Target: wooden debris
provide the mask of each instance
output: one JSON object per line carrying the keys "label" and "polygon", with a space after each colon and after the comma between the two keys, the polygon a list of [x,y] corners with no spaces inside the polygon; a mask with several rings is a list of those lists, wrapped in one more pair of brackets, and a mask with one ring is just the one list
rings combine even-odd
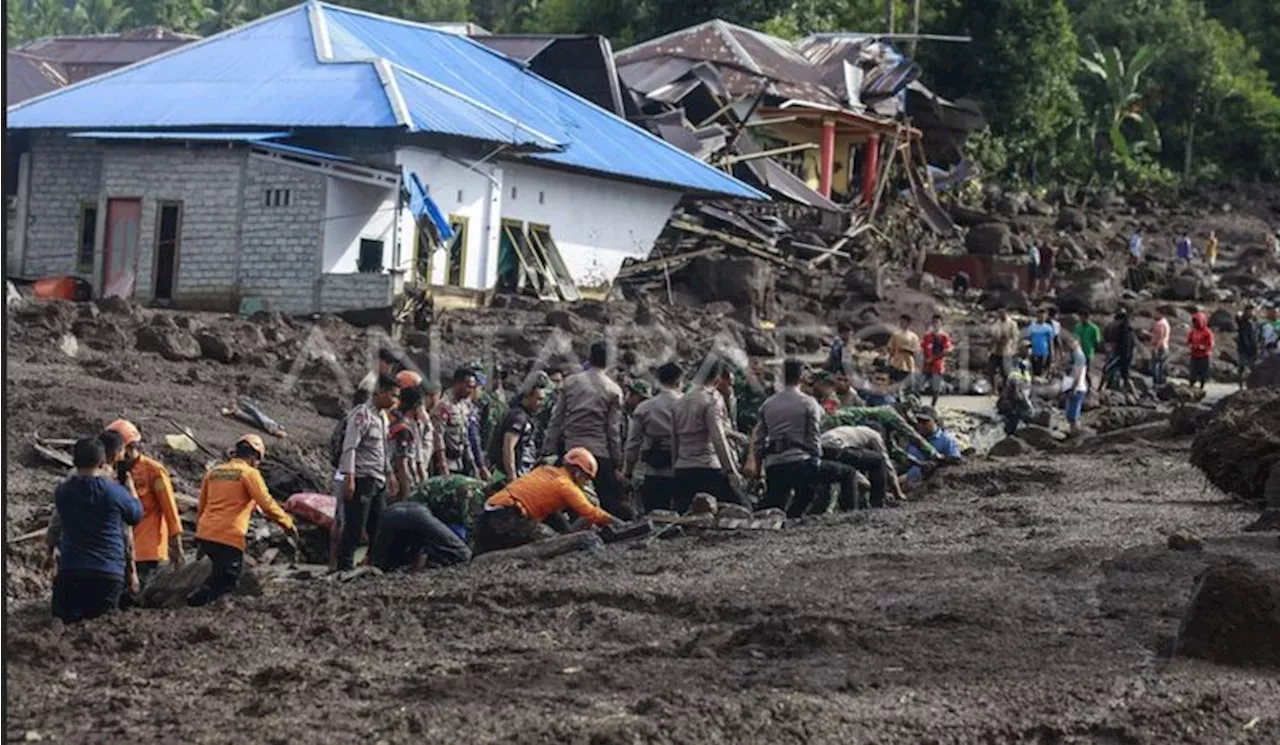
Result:
{"label": "wooden debris", "polygon": [[508,560],[548,559],[570,553],[595,549],[603,545],[600,537],[593,531],[585,531],[547,539],[515,548],[485,553],[474,557],[471,563],[478,565],[498,563]]}
{"label": "wooden debris", "polygon": [[74,468],[74,461],[71,455],[62,451],[45,446],[41,441],[37,440],[31,443],[33,450],[43,458],[49,461],[63,466],[67,468]]}

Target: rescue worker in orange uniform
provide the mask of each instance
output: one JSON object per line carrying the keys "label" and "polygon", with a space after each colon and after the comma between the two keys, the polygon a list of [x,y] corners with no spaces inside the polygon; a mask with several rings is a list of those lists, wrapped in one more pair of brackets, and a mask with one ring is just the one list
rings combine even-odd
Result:
{"label": "rescue worker in orange uniform", "polygon": [[171,559],[179,566],[185,562],[185,554],[181,543],[182,527],[175,495],[168,471],[161,463],[143,454],[140,430],[132,422],[118,418],[106,428],[122,436],[124,446],[122,465],[129,472],[137,497],[143,507],[143,518],[133,529],[135,563],[140,583],[145,585],[150,575]]}
{"label": "rescue worker in orange uniform", "polygon": [[513,548],[556,536],[556,531],[542,522],[566,509],[597,526],[622,523],[620,519],[593,504],[583,491],[583,487],[595,477],[599,468],[595,456],[584,447],[577,447],[566,452],[559,466],[541,466],[518,478],[488,499],[483,513],[477,522],[474,555],[491,551]]}
{"label": "rescue worker in orange uniform", "polygon": [[242,573],[245,542],[251,514],[256,508],[287,532],[296,541],[298,536],[293,520],[271,496],[258,467],[265,455],[265,444],[258,434],[246,434],[236,442],[230,460],[211,469],[205,474],[200,491],[196,536],[201,554],[211,559],[214,568],[206,582],[187,597],[187,604],[192,607],[205,605],[234,590]]}

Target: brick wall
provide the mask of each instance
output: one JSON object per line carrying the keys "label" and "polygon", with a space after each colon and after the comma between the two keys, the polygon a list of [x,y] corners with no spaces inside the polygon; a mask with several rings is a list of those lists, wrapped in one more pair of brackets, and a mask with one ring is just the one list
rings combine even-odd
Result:
{"label": "brick wall", "polygon": [[35,277],[75,272],[80,207],[86,201],[96,203],[100,192],[102,159],[99,146],[54,135],[33,136],[31,143],[31,170],[29,214],[23,264],[19,271],[25,276]]}
{"label": "brick wall", "polygon": [[157,214],[161,201],[182,201],[174,303],[187,307],[234,308],[238,303],[235,286],[240,184],[246,164],[246,151],[223,147],[191,148],[163,145],[128,146],[108,145],[103,148],[102,184],[107,197],[141,197],[142,207],[135,297],[145,302],[153,298],[154,291],[153,265],[158,226]]}
{"label": "brick wall", "polygon": [[[240,281],[242,296],[259,296],[267,299],[272,309],[287,313],[303,313],[316,311],[320,293],[319,284],[323,251],[326,176],[258,157],[249,157],[242,200]],[[289,189],[289,205],[272,206],[266,203],[266,191],[276,189]]]}
{"label": "brick wall", "polygon": [[355,273],[351,274],[322,274],[319,311],[327,313],[336,313],[349,310],[359,310],[388,307],[392,305],[397,276],[389,273]]}

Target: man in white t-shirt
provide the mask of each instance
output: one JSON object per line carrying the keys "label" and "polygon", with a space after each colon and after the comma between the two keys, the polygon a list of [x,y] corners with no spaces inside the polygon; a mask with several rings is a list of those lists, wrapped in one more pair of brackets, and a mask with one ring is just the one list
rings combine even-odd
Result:
{"label": "man in white t-shirt", "polygon": [[1078,338],[1072,336],[1068,343],[1071,359],[1070,384],[1066,392],[1065,414],[1072,434],[1077,434],[1080,430],[1080,418],[1085,397],[1089,387],[1087,375],[1088,367],[1088,361],[1084,353]]}

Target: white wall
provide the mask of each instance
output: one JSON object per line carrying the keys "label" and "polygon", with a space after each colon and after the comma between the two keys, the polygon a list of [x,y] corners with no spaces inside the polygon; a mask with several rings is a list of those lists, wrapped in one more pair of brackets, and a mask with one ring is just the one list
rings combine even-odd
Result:
{"label": "white wall", "polygon": [[[570,273],[580,286],[591,287],[611,282],[626,257],[646,258],[679,200],[680,192],[508,161],[481,164],[472,169],[437,152],[405,147],[397,152],[398,163],[417,173],[444,214],[465,216],[469,222],[465,287],[485,290],[495,285],[501,221],[507,219],[548,226]],[[433,283],[443,281],[443,257],[438,253],[433,264]],[[405,215],[404,236],[412,235],[412,216]]]}
{"label": "white wall", "polygon": [[402,253],[400,267],[393,267],[394,237],[393,232],[396,216],[397,196],[394,190],[334,177],[327,177],[326,218],[324,232],[323,273],[353,273],[357,271],[360,239],[364,238],[384,241],[384,262],[387,268],[406,268],[413,258]]}
{"label": "white wall", "polygon": [[[501,179],[501,169],[491,164],[482,164],[473,170],[434,151],[415,148],[400,148],[397,153],[397,164],[416,174],[445,217],[457,216],[466,217],[468,224],[465,270],[463,287],[483,290],[494,283],[483,280],[488,271],[484,265],[487,252],[486,224],[489,201],[495,194],[490,177]],[[406,246],[405,253],[411,255],[416,229],[413,216],[406,209],[401,216],[401,232]],[[432,259],[432,282],[438,284],[444,284],[444,253],[440,251]],[[496,277],[496,242],[493,248],[493,273]]]}
{"label": "white wall", "polygon": [[548,225],[568,270],[579,287],[596,287],[612,282],[626,257],[647,258],[658,236],[664,228],[681,196],[680,192],[545,168],[524,163],[505,162],[504,166],[503,217],[529,223]]}

